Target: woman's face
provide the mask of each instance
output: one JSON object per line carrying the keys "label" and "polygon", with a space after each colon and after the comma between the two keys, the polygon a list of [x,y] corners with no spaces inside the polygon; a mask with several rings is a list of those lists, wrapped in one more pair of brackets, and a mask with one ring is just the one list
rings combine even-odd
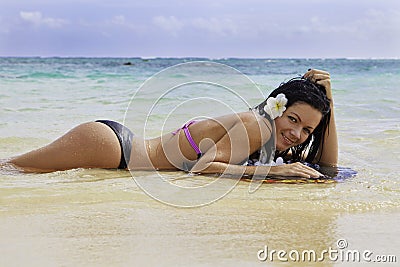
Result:
{"label": "woman's face", "polygon": [[282,116],[275,119],[276,133],[276,149],[279,151],[283,151],[289,148],[300,144],[306,141],[310,134],[313,132],[320,122],[322,118],[322,113],[316,109],[309,105],[305,103],[294,103],[293,105],[286,109]]}

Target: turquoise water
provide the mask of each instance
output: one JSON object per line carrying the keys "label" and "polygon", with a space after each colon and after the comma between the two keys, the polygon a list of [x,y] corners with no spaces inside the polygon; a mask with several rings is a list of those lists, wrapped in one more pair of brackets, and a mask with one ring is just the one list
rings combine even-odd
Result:
{"label": "turquoise water", "polygon": [[[144,81],[161,70],[179,63],[205,59],[152,59],[130,58],[0,58],[0,103],[2,111],[0,115],[0,130],[2,141],[25,137],[52,140],[79,123],[104,118],[122,121],[131,98]],[[266,95],[281,82],[301,74],[310,67],[329,70],[331,74],[340,139],[341,161],[346,166],[358,167],[360,163],[385,165],[387,168],[397,170],[398,153],[399,119],[400,104],[397,96],[400,92],[398,81],[400,77],[400,60],[334,59],[222,59],[213,61],[228,65],[249,76]],[[193,113],[205,113],[208,108],[190,106],[185,112],[191,114],[193,108],[197,108]],[[229,102],[233,98],[224,91],[216,91]],[[187,97],[187,91],[182,90],[171,98]],[[250,101],[251,106],[261,101],[260,96],[254,96]],[[215,88],[209,88],[202,96],[212,95]],[[246,105],[239,105],[237,111],[246,110]],[[140,106],[134,109],[142,113]],[[156,122],[158,116],[151,116]],[[128,61],[133,65],[123,65]],[[242,94],[248,93],[244,87]],[[168,99],[162,99],[169,105]]]}
{"label": "turquoise water", "polygon": [[[394,222],[399,220],[400,200],[400,99],[400,60],[346,59],[220,59],[212,61],[231,66],[251,78],[265,95],[285,80],[303,74],[308,68],[327,69],[331,74],[339,141],[339,164],[357,170],[358,176],[334,185],[265,185],[252,195],[248,195],[248,185],[243,182],[223,199],[207,207],[189,212],[169,207],[154,201],[142,192],[132,180],[128,172],[101,170],[75,170],[45,174],[17,174],[4,171],[0,174],[0,211],[2,223],[13,230],[2,232],[3,236],[17,235],[21,242],[26,241],[24,221],[27,217],[35,221],[34,235],[27,239],[34,244],[43,233],[63,233],[57,237],[66,242],[72,259],[65,265],[87,264],[90,259],[77,260],[81,254],[74,248],[84,232],[83,227],[76,232],[66,226],[70,223],[84,223],[94,235],[110,228],[100,221],[98,226],[88,223],[89,217],[94,215],[127,231],[143,230],[149,239],[142,250],[123,239],[142,261],[147,259],[153,247],[158,245],[165,251],[160,254],[169,257],[172,252],[184,262],[207,262],[208,255],[213,266],[222,256],[226,264],[238,258],[250,266],[258,249],[262,248],[267,239],[277,247],[301,247],[304,243],[322,249],[342,235],[347,235],[355,246],[369,245],[377,249],[371,239],[380,242],[392,234]],[[110,119],[122,122],[131,98],[144,82],[159,71],[176,64],[205,59],[77,58],[0,58],[0,158],[6,158],[41,146],[53,140],[80,123],[100,119]],[[212,86],[205,86],[199,91],[195,88],[182,88],[161,99],[157,110],[150,118],[147,131],[152,136],[158,135],[163,124],[171,131],[191,117],[223,113],[226,109],[219,109],[206,99],[200,104],[184,106],[165,123],[170,107],[193,97],[212,97],[221,99],[237,111],[246,110],[247,106],[231,95]],[[140,118],[148,113],[147,106],[155,98],[150,90],[135,101],[134,114],[130,113],[130,127],[138,132]],[[249,87],[245,86],[238,91],[253,105],[262,101],[261,95],[254,94]],[[182,173],[168,173],[172,180],[182,177],[194,185],[209,180],[206,176],[189,177]],[[184,242],[192,249],[198,249],[198,255],[187,256],[183,247],[164,249],[171,241]],[[107,235],[95,242],[94,249],[87,254],[102,257],[100,252],[107,247]],[[364,237],[356,236],[351,220],[363,226],[374,220],[376,228],[363,228]],[[231,225],[244,224],[247,230],[240,234],[240,228],[229,232],[222,217],[229,218]],[[158,220],[162,220],[162,216],[168,217],[167,225],[175,229],[170,236]],[[55,244],[50,234],[47,239],[39,239],[43,248]],[[136,223],[137,215],[142,216],[141,222],[153,221],[147,230]],[[314,231],[297,224],[299,216],[314,227]],[[294,235],[279,229],[284,222],[291,222],[289,229]],[[119,263],[112,258],[103,258],[102,265]],[[54,260],[45,261],[50,266],[66,259],[61,256]],[[387,253],[393,250],[389,243],[378,247]],[[142,241],[143,236],[133,236],[129,233],[127,237]],[[42,223],[51,226],[47,232],[40,227]],[[160,227],[166,238],[156,236]],[[260,210],[270,217],[262,219],[259,215]],[[62,247],[56,245],[56,254],[61,255]],[[177,225],[181,225],[184,234],[180,237]],[[224,246],[220,252],[216,254],[218,244]],[[241,253],[234,249],[233,244],[239,245]],[[115,254],[124,257],[129,254],[120,252]],[[121,234],[111,231],[115,239]],[[251,218],[257,223],[246,221],[247,217]],[[267,224],[274,229],[267,231]],[[26,247],[15,245],[18,250]],[[43,257],[51,257],[42,251]],[[373,218],[385,218],[379,221]],[[14,251],[10,255],[19,255]]]}

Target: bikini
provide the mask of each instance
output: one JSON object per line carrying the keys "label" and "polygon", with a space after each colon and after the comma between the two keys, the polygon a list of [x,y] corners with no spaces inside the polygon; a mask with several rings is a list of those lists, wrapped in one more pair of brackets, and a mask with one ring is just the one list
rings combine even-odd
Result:
{"label": "bikini", "polygon": [[171,133],[174,135],[175,135],[181,130],[183,130],[187,139],[191,146],[193,148],[197,155],[197,159],[198,159],[203,155],[200,149],[195,142],[192,137],[188,128],[191,125],[197,122],[195,121],[191,121],[185,124],[180,128],[173,132]]}
{"label": "bikini", "polygon": [[[120,163],[117,169],[127,169],[130,159],[131,152],[132,148],[132,139],[134,135],[128,128],[121,124],[117,122],[108,120],[96,120],[96,122],[102,123],[106,125],[112,129],[117,137],[121,148],[121,156]],[[188,127],[193,124],[197,121],[190,121],[182,126],[182,127],[171,133],[175,135],[181,130],[183,130],[188,141],[196,153],[198,159],[203,155],[200,149],[195,142],[192,137],[188,128]]]}
{"label": "bikini", "polygon": [[96,122],[102,123],[108,126],[113,130],[117,137],[118,138],[121,149],[121,156],[120,163],[118,167],[118,169],[126,169],[128,166],[130,158],[132,147],[132,139],[134,135],[128,128],[121,124],[117,122],[108,120],[97,120]]}

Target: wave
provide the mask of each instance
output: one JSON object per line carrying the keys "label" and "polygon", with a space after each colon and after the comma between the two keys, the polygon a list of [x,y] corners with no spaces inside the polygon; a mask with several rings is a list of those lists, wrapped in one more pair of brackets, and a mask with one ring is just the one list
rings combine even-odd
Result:
{"label": "wave", "polygon": [[35,72],[28,74],[19,76],[16,78],[27,79],[68,79],[73,79],[77,77],[57,72]]}

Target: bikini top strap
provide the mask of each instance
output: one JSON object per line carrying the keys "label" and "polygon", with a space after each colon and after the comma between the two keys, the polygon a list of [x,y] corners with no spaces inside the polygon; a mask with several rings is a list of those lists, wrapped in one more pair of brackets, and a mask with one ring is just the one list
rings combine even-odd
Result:
{"label": "bikini top strap", "polygon": [[185,135],[188,141],[197,154],[197,159],[198,159],[203,155],[200,149],[195,142],[192,137],[188,128],[188,127],[197,122],[194,120],[185,124],[180,128],[173,132],[171,133],[174,135],[176,135],[181,129],[184,130]]}
{"label": "bikini top strap", "polygon": [[195,142],[192,137],[188,128],[191,124],[195,123],[195,121],[191,121],[190,123],[186,125],[187,126],[183,128],[184,131],[188,141],[197,154],[197,159],[199,159],[202,155],[202,153],[200,149]]}

